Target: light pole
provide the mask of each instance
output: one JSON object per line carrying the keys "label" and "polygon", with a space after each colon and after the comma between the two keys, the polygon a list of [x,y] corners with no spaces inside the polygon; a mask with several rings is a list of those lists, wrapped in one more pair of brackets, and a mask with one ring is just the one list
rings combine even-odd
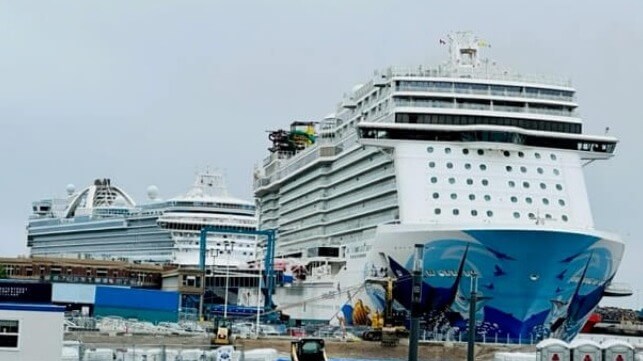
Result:
{"label": "light pole", "polygon": [[255,264],[258,268],[258,276],[257,297],[256,301],[257,303],[256,322],[255,333],[255,337],[258,338],[259,336],[260,321],[261,307],[260,297],[261,293],[262,275],[262,266],[259,259],[258,254],[258,240],[255,243]]}
{"label": "light pole", "polygon": [[477,291],[477,275],[472,269],[471,274],[471,289],[469,315],[469,325],[467,355],[467,361],[474,361],[475,334],[476,322],[476,313]]}
{"label": "light pole", "polygon": [[[224,319],[227,319],[228,298],[229,284],[229,280],[230,260],[230,256],[234,249],[234,242],[225,240],[227,241],[224,241],[224,249],[228,254],[228,258],[226,268],[226,277],[225,290],[224,313]],[[228,246],[230,246],[230,250],[228,250]]]}
{"label": "light pole", "polygon": [[414,258],[412,274],[411,323],[409,339],[409,348],[408,361],[417,361],[418,355],[419,329],[419,320],[422,311],[421,309],[422,285],[423,281],[422,278],[423,268],[424,244],[416,244],[414,251]]}

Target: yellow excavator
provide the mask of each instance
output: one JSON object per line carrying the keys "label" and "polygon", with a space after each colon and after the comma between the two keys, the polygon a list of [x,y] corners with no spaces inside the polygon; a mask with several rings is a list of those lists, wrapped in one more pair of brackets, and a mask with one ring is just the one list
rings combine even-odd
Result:
{"label": "yellow excavator", "polygon": [[362,339],[369,341],[380,341],[382,346],[393,347],[397,346],[400,338],[408,336],[408,331],[405,327],[402,320],[395,316],[393,306],[394,301],[393,296],[394,280],[390,277],[386,278],[369,278],[366,282],[379,284],[383,286],[385,290],[385,308],[383,313],[376,312],[371,319],[371,328],[362,334]]}

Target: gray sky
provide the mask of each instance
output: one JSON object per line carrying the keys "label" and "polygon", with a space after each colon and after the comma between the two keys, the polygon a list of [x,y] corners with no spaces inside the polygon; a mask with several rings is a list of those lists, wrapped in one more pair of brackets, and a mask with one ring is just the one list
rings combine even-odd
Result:
{"label": "gray sky", "polygon": [[421,1],[267,1],[222,3],[213,1],[123,1],[119,2],[59,1],[0,1],[0,192],[4,203],[0,209],[0,255],[26,254],[25,226],[32,200],[64,193],[65,184],[72,183],[79,188],[99,177],[110,177],[139,201],[144,199],[146,186],[156,184],[165,198],[184,192],[190,186],[195,170],[208,166],[224,168],[232,194],[250,199],[253,165],[265,156],[268,144],[265,130],[281,127],[296,119],[318,119],[333,111],[336,103],[354,84],[366,81],[374,70],[391,65],[436,64],[446,59],[446,48],[438,46],[438,39],[453,30],[472,30],[493,45],[485,54],[502,65],[524,72],[567,76],[574,81],[586,132],[602,134],[607,125],[620,140],[615,159],[586,167],[587,184],[597,228],[620,233],[628,247],[616,281],[629,282],[638,294],[629,299],[602,303],[643,307],[640,256],[643,252],[643,199],[640,164],[643,109],[641,99],[643,40],[642,1],[589,2],[585,1],[457,1],[439,2]]}

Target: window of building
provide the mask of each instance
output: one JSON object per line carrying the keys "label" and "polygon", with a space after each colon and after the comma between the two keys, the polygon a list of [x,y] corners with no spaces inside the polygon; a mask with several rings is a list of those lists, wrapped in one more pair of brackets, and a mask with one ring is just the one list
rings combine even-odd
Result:
{"label": "window of building", "polygon": [[14,320],[0,319],[0,348],[17,348],[19,339],[19,320]]}

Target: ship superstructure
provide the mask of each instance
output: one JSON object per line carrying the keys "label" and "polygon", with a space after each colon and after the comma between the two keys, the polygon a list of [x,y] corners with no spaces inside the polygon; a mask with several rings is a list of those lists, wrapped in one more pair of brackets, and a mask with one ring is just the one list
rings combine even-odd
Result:
{"label": "ship superstructure", "polygon": [[428,323],[466,329],[469,276],[477,273],[483,298],[478,310],[484,331],[511,340],[555,336],[568,339],[575,335],[612,282],[623,253],[623,243],[614,235],[595,231],[583,175],[583,164],[612,157],[617,141],[614,137],[583,134],[573,86],[566,80],[516,74],[478,56],[485,42],[465,32],[449,35],[449,61],[440,67],[390,68],[376,74],[367,84],[356,86],[337,107],[336,112],[315,124],[315,141],[287,147],[276,145],[255,173],[255,195],[259,198],[259,227],[279,229],[277,254],[290,259],[305,275],[277,292],[276,301],[286,305],[303,296],[325,300],[315,307],[310,303],[289,308],[295,318],[343,318],[350,323],[366,323],[382,305],[381,289],[363,284],[370,277],[396,277],[400,283],[395,292],[399,308],[410,306],[409,270],[414,244],[425,244],[424,306]]}
{"label": "ship superstructure", "polygon": [[[187,194],[166,200],[158,199],[158,189],[152,185],[148,189],[149,203],[137,205],[127,193],[108,179],[98,179],[91,185],[79,191],[68,185],[66,198],[45,199],[33,203],[33,213],[27,226],[30,255],[103,259],[113,259],[164,264],[197,265],[199,257],[199,232],[204,225],[219,227],[256,230],[255,208],[254,203],[228,196],[222,174],[208,171],[198,174],[194,184]],[[252,236],[218,233],[208,236],[206,250],[206,264],[240,266],[255,258],[256,239]]]}

